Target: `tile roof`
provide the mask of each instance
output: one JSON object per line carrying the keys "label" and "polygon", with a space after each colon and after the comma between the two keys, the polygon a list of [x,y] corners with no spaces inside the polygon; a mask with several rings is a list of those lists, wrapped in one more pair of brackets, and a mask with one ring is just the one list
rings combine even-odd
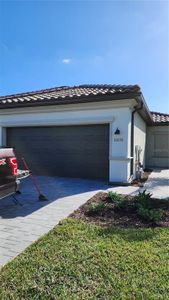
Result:
{"label": "tile roof", "polygon": [[116,95],[133,94],[140,92],[140,87],[137,85],[81,85],[72,87],[66,86],[53,88],[25,93],[17,94],[6,96],[0,96],[0,107],[10,106],[14,106],[14,107],[23,105],[25,106],[33,104],[34,105],[39,104],[49,104],[49,102],[55,104],[65,103],[65,101],[68,103],[74,101],[75,103],[80,102],[83,97],[86,101],[90,99],[95,97]]}
{"label": "tile roof", "polygon": [[[10,95],[4,96],[0,96],[0,108],[10,108],[32,106],[36,105],[63,104],[86,102],[92,102],[100,100],[101,101],[106,101],[108,96],[110,96],[115,99],[119,97],[123,98],[128,96],[131,97],[137,94],[141,94],[141,88],[137,85],[128,85],[96,84],[85,84],[87,85],[71,86],[64,86],[41,90],[24,93]],[[152,120],[154,124],[164,123],[169,122],[169,115],[161,113],[155,112],[151,112],[150,119],[152,115]]]}
{"label": "tile roof", "polygon": [[166,114],[158,112],[151,112],[152,118],[154,123],[158,124],[159,123],[169,123],[169,114]]}

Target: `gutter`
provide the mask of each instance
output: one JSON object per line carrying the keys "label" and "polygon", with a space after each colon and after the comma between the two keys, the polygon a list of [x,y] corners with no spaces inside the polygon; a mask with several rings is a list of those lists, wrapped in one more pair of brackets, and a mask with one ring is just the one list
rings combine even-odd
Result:
{"label": "gutter", "polygon": [[2,99],[0,96],[0,109],[7,109],[12,108],[12,109],[24,107],[46,106],[59,105],[65,105],[74,104],[87,103],[100,102],[116,100],[131,99],[136,98],[141,94],[137,93],[131,93],[125,94],[127,93],[119,94],[110,94],[112,93],[105,95],[101,95],[93,96],[95,95],[77,97],[79,96],[77,96],[72,98],[68,97],[62,98],[55,99],[57,98],[51,98],[50,100],[46,99],[42,100],[35,100],[19,102],[6,103],[2,103],[2,101],[7,99]]}
{"label": "gutter", "polygon": [[131,158],[130,169],[130,178],[133,174],[133,170],[134,158],[134,117],[135,113],[141,110],[142,110],[143,106],[143,101],[139,101],[141,102],[136,106],[135,105],[134,109],[131,114],[131,137],[130,139],[131,143],[130,150],[131,148],[130,154]]}

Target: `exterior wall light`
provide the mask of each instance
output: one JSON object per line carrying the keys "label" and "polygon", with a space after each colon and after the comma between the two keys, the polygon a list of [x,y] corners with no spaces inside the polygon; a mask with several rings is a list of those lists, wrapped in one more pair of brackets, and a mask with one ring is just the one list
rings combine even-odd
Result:
{"label": "exterior wall light", "polygon": [[120,130],[117,128],[114,133],[114,135],[120,135]]}

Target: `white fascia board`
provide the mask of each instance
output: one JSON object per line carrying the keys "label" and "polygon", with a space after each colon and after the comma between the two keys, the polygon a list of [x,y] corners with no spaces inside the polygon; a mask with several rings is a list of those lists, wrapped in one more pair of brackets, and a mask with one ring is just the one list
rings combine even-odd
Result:
{"label": "white fascia board", "polygon": [[77,118],[73,120],[74,119],[69,120],[65,118],[63,118],[60,120],[53,119],[47,120],[48,119],[34,120],[21,120],[13,121],[15,120],[1,122],[0,126],[7,128],[10,127],[27,127],[54,126],[65,126],[82,125],[107,124],[114,121],[114,117],[110,116],[109,116],[106,118],[100,117],[96,118],[95,116],[94,120],[89,118],[85,118],[81,119],[82,118],[77,119]]}
{"label": "white fascia board", "polygon": [[17,114],[38,113],[50,112],[69,111],[90,110],[103,109],[114,108],[127,107],[132,109],[137,103],[135,99],[123,99],[121,100],[104,101],[100,102],[82,103],[61,105],[37,106],[19,108],[15,108],[1,109],[0,111],[0,115],[11,115]]}

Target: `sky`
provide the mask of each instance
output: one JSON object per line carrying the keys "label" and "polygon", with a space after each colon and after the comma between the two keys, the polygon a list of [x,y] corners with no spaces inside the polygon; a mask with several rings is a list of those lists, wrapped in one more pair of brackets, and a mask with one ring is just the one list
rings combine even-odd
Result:
{"label": "sky", "polygon": [[0,96],[5,95],[42,89],[60,86],[70,86],[82,84],[136,84],[140,85],[142,92],[150,110],[169,113],[169,1],[152,1],[136,0],[130,1],[124,0],[120,1],[63,1],[16,1],[0,0]]}

